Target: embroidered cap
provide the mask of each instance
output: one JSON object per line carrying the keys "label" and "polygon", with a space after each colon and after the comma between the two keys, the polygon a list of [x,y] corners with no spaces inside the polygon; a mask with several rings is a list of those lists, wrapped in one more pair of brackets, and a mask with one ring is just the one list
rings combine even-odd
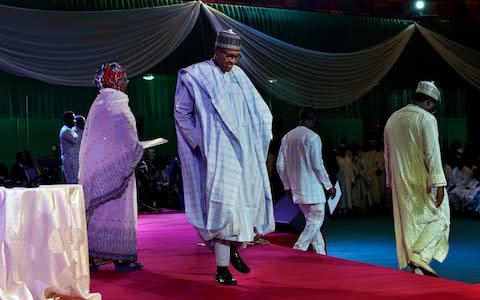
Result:
{"label": "embroidered cap", "polygon": [[227,29],[229,30],[224,30],[218,33],[217,36],[216,40],[215,45],[216,48],[220,48],[232,50],[240,50],[240,46],[241,42],[240,36],[234,32],[233,31],[232,29]]}
{"label": "embroidered cap", "polygon": [[421,93],[426,95],[429,96],[436,101],[440,102],[440,92],[438,88],[435,85],[433,81],[420,81],[417,86],[416,93]]}

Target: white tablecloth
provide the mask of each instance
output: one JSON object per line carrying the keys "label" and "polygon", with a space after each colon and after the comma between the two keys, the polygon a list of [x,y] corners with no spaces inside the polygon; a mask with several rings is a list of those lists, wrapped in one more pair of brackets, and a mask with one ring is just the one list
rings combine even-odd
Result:
{"label": "white tablecloth", "polygon": [[58,295],[65,295],[88,299],[101,299],[101,294],[89,292],[90,281],[88,255],[88,241],[87,236],[83,192],[82,185],[53,185],[36,188],[17,188],[7,189],[0,186],[0,299],[8,299],[35,300],[52,298]]}

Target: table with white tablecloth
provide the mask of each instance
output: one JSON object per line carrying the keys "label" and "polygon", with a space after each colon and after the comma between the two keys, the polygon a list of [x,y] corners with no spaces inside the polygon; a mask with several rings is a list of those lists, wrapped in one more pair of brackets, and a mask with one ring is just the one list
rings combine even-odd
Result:
{"label": "table with white tablecloth", "polygon": [[12,299],[33,300],[54,298],[60,296],[71,296],[75,298],[92,299],[101,299],[101,294],[89,292],[90,280],[88,254],[88,244],[84,203],[83,190],[81,185],[64,185],[42,186],[35,188],[8,188],[0,187],[0,299]]}

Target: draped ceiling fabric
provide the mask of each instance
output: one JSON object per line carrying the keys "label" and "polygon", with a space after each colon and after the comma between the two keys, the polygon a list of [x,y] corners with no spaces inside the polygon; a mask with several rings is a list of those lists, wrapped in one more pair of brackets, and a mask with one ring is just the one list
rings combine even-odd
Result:
{"label": "draped ceiling fabric", "polygon": [[92,74],[99,63],[114,60],[121,62],[127,67],[129,75],[133,76],[146,72],[162,61],[178,47],[191,31],[199,16],[202,7],[215,31],[231,28],[240,34],[243,40],[241,65],[258,87],[281,100],[299,106],[306,105],[321,109],[342,107],[359,99],[377,85],[396,62],[416,28],[432,46],[458,73],[475,87],[480,88],[479,62],[480,56],[479,52],[456,43],[417,24],[411,24],[387,39],[358,51],[340,53],[322,52],[303,48],[281,41],[231,18],[219,11],[198,1],[141,9],[92,11],[60,11],[28,9],[0,5],[0,69],[9,73],[57,85],[78,86],[92,86]]}
{"label": "draped ceiling fabric", "polygon": [[265,90],[286,102],[293,103],[297,105],[324,108],[332,108],[346,105],[360,98],[378,84],[397,60],[414,31],[414,25],[409,26],[397,35],[379,44],[361,51],[348,53],[328,53],[308,50],[282,42],[234,20],[216,10],[207,8],[206,12],[216,31],[231,28],[242,36],[242,58],[239,64],[252,79]]}
{"label": "draped ceiling fabric", "polygon": [[25,9],[0,5],[0,69],[16,75],[33,78],[52,84],[75,86],[93,86],[93,75],[98,65],[107,61],[119,61],[126,67],[130,76],[135,76],[153,67],[174,51],[190,32],[198,17],[200,5],[199,1],[190,3],[151,8],[128,10],[102,11],[56,11]]}
{"label": "draped ceiling fabric", "polygon": [[446,62],[460,75],[471,84],[478,89],[480,89],[480,52],[461,45],[442,36],[417,24],[417,27],[420,32],[425,38]]}

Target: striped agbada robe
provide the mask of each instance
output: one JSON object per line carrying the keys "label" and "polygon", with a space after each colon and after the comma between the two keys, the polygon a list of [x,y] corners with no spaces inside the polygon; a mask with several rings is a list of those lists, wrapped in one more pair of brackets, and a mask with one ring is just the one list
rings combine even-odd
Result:
{"label": "striped agbada robe", "polygon": [[184,186],[185,209],[187,217],[204,241],[219,239],[240,242],[247,242],[253,240],[255,234],[254,229],[261,234],[274,231],[274,222],[270,185],[266,165],[269,144],[271,137],[272,116],[268,107],[244,72],[236,66],[229,72],[225,73],[210,60],[179,70],[175,100],[175,117],[179,156],[181,160]]}
{"label": "striped agbada robe", "polygon": [[429,264],[434,258],[442,263],[448,252],[448,243],[450,220],[450,213],[448,197],[446,192],[441,206],[436,208],[434,202],[436,188],[429,193],[428,190],[433,187],[446,186],[446,180],[442,166],[437,123],[435,117],[429,112],[414,104],[409,104],[392,114],[386,124],[384,131],[385,160],[386,170],[386,183],[392,190],[392,195],[396,244],[399,267],[404,269],[410,261],[430,271]]}

